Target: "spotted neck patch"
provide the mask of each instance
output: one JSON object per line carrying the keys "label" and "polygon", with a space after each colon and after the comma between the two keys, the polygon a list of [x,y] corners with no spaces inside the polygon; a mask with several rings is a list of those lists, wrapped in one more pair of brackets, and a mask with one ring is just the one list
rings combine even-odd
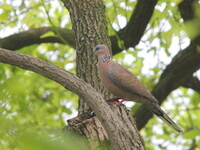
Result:
{"label": "spotted neck patch", "polygon": [[110,62],[108,61],[112,58],[111,57],[110,55],[103,55],[101,61],[103,63]]}

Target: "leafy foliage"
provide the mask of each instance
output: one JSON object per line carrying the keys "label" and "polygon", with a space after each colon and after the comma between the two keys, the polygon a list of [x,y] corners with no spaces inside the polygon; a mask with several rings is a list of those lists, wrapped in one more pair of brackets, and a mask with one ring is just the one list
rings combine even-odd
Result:
{"label": "leafy foliage", "polygon": [[[78,106],[78,100],[77,96],[71,93],[56,83],[34,73],[4,64],[0,64],[0,120],[1,124],[0,129],[0,149],[54,149],[56,144],[56,149],[87,149],[87,145],[72,145],[73,141],[68,137],[62,137],[59,130],[66,125],[66,120],[75,115]],[[129,69],[151,90],[158,81],[163,70],[175,54],[188,45],[189,41],[188,35],[193,39],[199,32],[199,20],[193,20],[185,25],[181,17],[177,6],[181,0],[168,1],[160,0],[157,5],[152,18],[139,45],[122,52],[114,56],[115,59]],[[200,148],[200,131],[199,104],[200,94],[187,89],[181,88],[172,93],[163,105],[163,107],[170,115],[186,132],[182,135],[178,135],[166,126],[159,120],[155,118],[150,120],[145,128],[141,132],[146,144],[146,149],[189,149],[193,144]],[[46,1],[42,0],[28,1],[20,1],[4,0],[0,5],[0,31],[2,38],[13,33],[23,31],[32,28],[47,26],[53,27],[58,26],[70,29],[73,28],[69,19],[69,14],[61,2],[53,0]],[[49,43],[47,44],[33,45],[20,50],[19,51],[52,63],[60,67],[75,73],[75,51],[66,45]],[[116,34],[116,32],[124,27],[128,21],[136,4],[136,0],[106,0],[105,3],[110,36]],[[134,113],[138,107],[138,103],[131,108]],[[54,35],[50,32],[43,35],[43,37]],[[196,9],[196,14],[199,15],[199,9]]]}

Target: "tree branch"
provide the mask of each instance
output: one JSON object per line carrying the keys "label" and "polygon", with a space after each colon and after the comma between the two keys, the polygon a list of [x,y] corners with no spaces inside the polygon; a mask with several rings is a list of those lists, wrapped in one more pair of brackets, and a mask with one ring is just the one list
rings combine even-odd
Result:
{"label": "tree branch", "polygon": [[[174,57],[172,61],[166,68],[163,72],[158,83],[156,85],[152,91],[152,93],[159,101],[161,105],[162,103],[172,91],[180,86],[190,86],[196,90],[198,91],[199,84],[197,87],[193,87],[195,86],[197,81],[195,81],[191,78],[194,72],[198,70],[200,67],[200,47],[199,49],[200,41],[200,35],[194,39],[187,48],[181,51]],[[148,121],[153,116],[152,113],[147,110],[143,104],[137,111],[134,116],[136,117],[136,121],[138,129],[142,129]],[[182,0],[184,1],[179,4],[179,9],[183,19],[186,21],[193,19],[194,16],[193,7],[192,7],[194,0],[189,1],[187,0]],[[188,85],[188,80],[190,81],[192,80],[193,85]]]}
{"label": "tree branch", "polygon": [[179,10],[183,19],[185,20],[183,21],[187,21],[193,19],[194,17],[193,4],[194,0],[184,0],[179,4],[178,8],[179,6]]}
{"label": "tree branch", "polygon": [[[200,53],[197,46],[197,43],[193,42],[186,48],[186,49],[180,52],[174,57],[172,61],[166,68],[162,74],[159,81],[153,89],[152,93],[159,101],[161,105],[162,103],[172,91],[185,83],[192,75],[192,74],[200,68]],[[134,116],[135,118],[136,116],[136,121],[138,129],[142,129],[148,121],[153,116],[151,112],[150,111],[146,109],[144,105],[142,105],[137,111]]]}
{"label": "tree branch", "polygon": [[[48,43],[63,43],[65,42],[71,46],[75,47],[74,46],[74,34],[72,30],[62,28],[40,27],[42,28],[30,29],[26,31],[15,34],[12,35],[2,39],[0,39],[0,47],[11,50],[16,50],[24,47],[27,46],[35,44]],[[53,36],[44,37],[42,38],[41,36],[50,31],[54,32],[55,35]],[[64,41],[62,40],[63,38],[64,40]]]}
{"label": "tree branch", "polygon": [[196,77],[192,77],[190,78],[183,83],[182,86],[186,88],[190,88],[199,93],[200,93],[200,80]]}
{"label": "tree branch", "polygon": [[[196,38],[186,49],[177,54],[177,55],[163,73],[160,80],[155,87],[152,92],[157,99],[159,99],[161,104],[165,100],[169,93],[180,86],[189,87],[188,83],[184,83],[189,79],[185,75],[185,73],[189,72],[191,78],[193,72],[197,69],[200,63],[199,58],[199,54],[196,50],[196,45],[200,45],[200,38]],[[139,41],[145,29],[148,22],[153,14],[153,10],[156,4],[157,0],[153,0],[149,1],[139,0],[129,22],[125,28],[119,31],[120,39],[124,40],[126,48],[131,46],[135,46]],[[53,42],[63,43],[59,37],[48,37],[40,39],[40,36],[49,31],[52,31],[52,28],[48,27],[43,27],[45,28],[33,29],[20,33],[16,34],[0,40],[0,46],[6,48],[14,50],[21,48],[25,46],[33,44],[37,44],[45,42]],[[135,116],[137,120],[137,125],[139,129],[143,128],[144,126],[153,115],[143,106],[141,106],[136,113]],[[185,0],[178,6],[180,11],[183,19],[187,21],[188,20],[193,18],[193,14],[192,3],[194,0],[191,1]],[[64,39],[74,47],[74,34],[72,31],[64,29],[59,29],[63,35],[69,36]],[[119,48],[116,36],[112,36],[110,37],[112,44],[113,54],[120,52],[122,50]],[[184,63],[185,56],[196,58],[188,60],[188,64]],[[182,73],[186,77],[179,76],[174,78],[175,73],[179,73],[178,72]],[[197,66],[192,69],[189,65],[194,63]],[[181,63],[186,64],[181,67]],[[132,40],[135,42],[130,42],[132,37]],[[169,79],[168,76],[173,76]],[[191,49],[191,53],[189,52]],[[185,66],[189,66],[189,67],[185,67]],[[28,40],[28,42],[25,41]]]}
{"label": "tree branch", "polygon": [[[97,117],[98,117],[105,129],[108,135],[112,145],[116,150],[121,150],[127,147],[126,144],[128,141],[134,148],[134,137],[133,133],[126,128],[124,128],[123,121],[114,113],[113,113],[111,109],[99,93],[97,93],[95,89],[75,75],[62,69],[58,67],[41,60],[27,55],[12,51],[0,48],[0,62],[10,64],[21,68],[24,69],[32,71],[41,75],[55,81],[67,89],[78,95],[82,98],[88,103],[95,113]],[[119,136],[119,134],[122,139],[117,137]],[[126,148],[130,150],[130,147]],[[121,140],[123,139],[127,139],[125,140]]]}
{"label": "tree branch", "polygon": [[[126,48],[133,47],[135,47],[139,42],[153,14],[155,6],[156,6],[157,0],[147,0],[149,1],[143,0],[138,0],[136,6],[128,23],[123,29],[118,32],[118,34],[121,40],[123,40]],[[115,54],[122,51],[121,50],[116,42],[116,37],[112,36],[114,37],[111,37],[113,53],[114,54]]]}
{"label": "tree branch", "polygon": [[[50,27],[41,27],[43,28],[32,29],[16,34],[14,34],[5,38],[1,39],[0,40],[0,47],[5,48],[5,49],[16,50],[33,44],[50,43],[63,43],[63,42],[60,37],[61,36],[70,46],[75,47],[74,36],[75,38],[73,31],[69,29],[60,28],[58,27],[54,29]],[[137,45],[142,37],[148,23],[153,13],[154,8],[157,2],[157,0],[138,0],[137,4],[128,23],[126,27],[125,27],[117,33],[121,39],[122,40],[124,41],[125,45],[126,48],[133,47]],[[114,55],[122,51],[118,44],[118,40],[116,36],[110,36],[110,38],[112,45],[113,55]],[[49,31],[53,31],[54,32],[56,36],[44,37],[46,38],[41,38],[41,36]],[[61,34],[59,35],[54,31],[57,31]]]}

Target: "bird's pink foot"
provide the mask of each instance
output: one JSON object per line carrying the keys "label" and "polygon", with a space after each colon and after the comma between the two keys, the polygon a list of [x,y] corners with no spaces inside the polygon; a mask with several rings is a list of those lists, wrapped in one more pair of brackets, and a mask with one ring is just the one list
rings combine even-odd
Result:
{"label": "bird's pink foot", "polygon": [[127,101],[125,99],[121,98],[114,98],[106,100],[108,103],[113,104],[121,104],[125,101]]}

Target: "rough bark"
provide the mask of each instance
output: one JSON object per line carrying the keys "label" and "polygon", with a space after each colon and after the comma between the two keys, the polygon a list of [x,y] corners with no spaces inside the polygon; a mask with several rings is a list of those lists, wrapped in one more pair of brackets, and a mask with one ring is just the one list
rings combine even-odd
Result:
{"label": "rough bark", "polygon": [[[105,13],[105,8],[101,0],[94,1],[82,0],[63,0],[66,7],[69,10],[75,36],[75,40],[77,59],[77,67],[76,65],[77,74],[80,78],[89,83],[97,90],[102,94],[105,99],[109,98],[110,94],[101,84],[100,80],[98,76],[96,67],[97,59],[91,58],[89,57],[92,52],[94,47],[99,44],[107,44],[110,48],[110,41],[108,35],[107,25]],[[127,113],[116,113],[118,114],[116,119],[122,122],[114,122],[110,123],[115,126],[114,123],[118,126],[117,124],[121,124],[122,123],[123,127],[123,133],[118,132],[116,137],[113,137],[106,129],[106,133],[108,134],[108,139],[112,144],[114,140],[118,140],[118,145],[111,145],[115,149],[145,149],[140,138],[136,138],[139,134],[132,124],[130,119],[127,115]],[[100,139],[101,142],[97,141],[98,142],[91,142],[93,148],[101,145],[102,140],[103,141],[107,139],[101,136],[105,133],[102,125],[98,123],[97,118],[94,118],[89,121],[83,121],[87,123],[83,125],[87,127],[81,131],[92,139]],[[84,100],[80,98],[79,101],[79,116],[84,116],[91,109]],[[89,127],[90,133],[85,132]],[[100,106],[100,110],[105,108]],[[96,131],[101,131],[96,134],[95,135]],[[94,110],[93,106],[91,110]],[[111,112],[115,114],[115,111]],[[114,129],[112,132],[116,132]],[[129,122],[128,124],[125,122]],[[103,122],[100,123],[104,124]]]}
{"label": "rough bark", "polygon": [[[105,13],[104,6],[102,2],[103,1],[95,1],[77,0],[79,1],[73,0],[63,0],[64,3],[67,9],[69,10],[72,23],[74,32],[75,32],[75,40],[77,59],[76,70],[78,77],[79,77],[88,83],[89,83],[98,91],[103,94],[105,99],[109,98],[109,94],[110,95],[100,83],[100,80],[98,76],[96,66],[97,60],[93,58],[90,57],[90,53],[91,54],[94,47],[99,44],[105,44],[110,45],[110,43],[107,30]],[[78,110],[79,114],[85,113],[90,109],[87,105],[81,98],[79,101],[79,108]]]}
{"label": "rough bark", "polygon": [[[92,146],[91,149],[99,149],[110,150],[113,148],[110,146],[109,139],[107,133],[103,127],[102,129],[102,125],[98,118],[96,116],[92,116],[88,118],[89,117],[84,115],[80,116],[80,115],[70,120],[68,120],[68,127],[65,128],[65,131],[67,131],[67,133],[73,131],[78,131],[79,135],[85,135],[89,141],[90,145]],[[132,115],[130,111],[127,111],[127,110],[124,105],[114,104],[110,105],[110,106],[113,112],[117,114],[117,116],[123,120],[123,124],[128,128],[129,128],[134,131],[137,131],[136,126],[135,120],[132,117]],[[140,135],[136,133],[131,133],[134,135],[135,141],[141,141],[143,145],[144,144],[143,140],[140,136]],[[141,146],[141,143],[136,144],[136,149],[142,149],[144,148],[142,144]],[[123,137],[117,137],[122,140],[122,141],[127,139],[123,139]],[[128,147],[124,148],[127,149],[128,149]]]}
{"label": "rough bark", "polygon": [[58,83],[67,89],[73,92],[83,98],[89,105],[93,110],[97,117],[99,119],[108,135],[110,141],[113,148],[117,150],[136,149],[144,149],[144,146],[142,142],[138,133],[137,129],[129,123],[128,128],[124,122],[126,116],[127,118],[126,113],[122,113],[124,117],[120,118],[117,113],[114,113],[98,92],[87,83],[71,73],[64,70],[58,67],[36,58],[23,54],[12,51],[7,50],[0,48],[0,62],[10,64],[14,66],[20,67],[20,68],[32,71],[50,79]]}

